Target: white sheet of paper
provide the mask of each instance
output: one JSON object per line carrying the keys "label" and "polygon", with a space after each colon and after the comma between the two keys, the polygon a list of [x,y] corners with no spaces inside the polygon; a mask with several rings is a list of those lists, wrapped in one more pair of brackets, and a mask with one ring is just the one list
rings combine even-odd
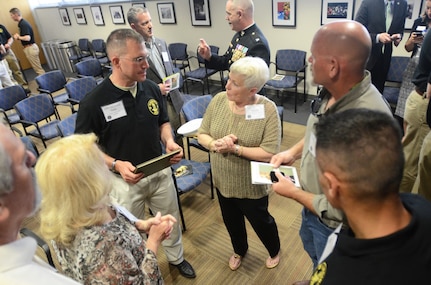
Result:
{"label": "white sheet of paper", "polygon": [[119,118],[123,117],[127,115],[123,102],[124,101],[120,101],[107,105],[101,107],[103,113],[105,118],[106,122],[109,122]]}
{"label": "white sheet of paper", "polygon": [[265,119],[265,114],[264,105],[262,104],[256,104],[252,105],[246,105],[245,108],[246,115],[245,113],[246,119],[247,120]]}
{"label": "white sheet of paper", "polygon": [[124,207],[117,204],[114,205],[114,206],[117,210],[120,213],[125,216],[128,220],[134,224],[138,219],[137,217],[136,217],[130,212],[125,208]]}

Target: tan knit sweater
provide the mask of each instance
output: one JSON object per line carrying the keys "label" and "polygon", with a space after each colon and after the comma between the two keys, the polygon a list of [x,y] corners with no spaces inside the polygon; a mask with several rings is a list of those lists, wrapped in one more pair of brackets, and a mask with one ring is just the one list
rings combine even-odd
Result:
{"label": "tan knit sweater", "polygon": [[[207,134],[216,139],[221,138],[229,134],[235,134],[238,138],[238,144],[245,147],[260,147],[265,151],[276,154],[279,150],[281,137],[281,127],[275,103],[265,97],[261,96],[256,104],[264,104],[265,119],[246,120],[244,115],[235,114],[231,111],[227,97],[226,92],[221,92],[214,97],[207,108],[199,133]],[[251,182],[251,173],[250,160],[243,157],[239,157],[234,154],[211,153],[211,165],[215,185],[224,197],[247,198],[254,199],[261,198],[268,195],[268,185],[253,185]]]}

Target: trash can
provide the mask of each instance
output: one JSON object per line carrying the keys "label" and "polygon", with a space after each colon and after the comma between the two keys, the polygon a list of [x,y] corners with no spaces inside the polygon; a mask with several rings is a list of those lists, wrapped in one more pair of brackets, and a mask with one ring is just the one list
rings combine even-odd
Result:
{"label": "trash can", "polygon": [[76,43],[72,41],[66,41],[62,42],[59,42],[57,45],[59,57],[58,59],[60,67],[60,69],[67,73],[72,73],[75,71],[73,66],[69,58],[72,55],[76,55]]}
{"label": "trash can", "polygon": [[57,64],[56,64],[52,49],[51,48],[51,42],[49,41],[47,42],[42,42],[41,45],[42,49],[47,60],[48,66],[51,70],[57,69]]}

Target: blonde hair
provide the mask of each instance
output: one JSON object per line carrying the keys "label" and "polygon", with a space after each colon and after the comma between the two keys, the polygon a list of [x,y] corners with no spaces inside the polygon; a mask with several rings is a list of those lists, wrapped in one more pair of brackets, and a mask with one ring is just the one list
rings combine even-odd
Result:
{"label": "blonde hair", "polygon": [[63,138],[50,145],[40,157],[35,168],[39,184],[43,195],[41,211],[41,232],[44,237],[67,246],[72,243],[76,235],[82,228],[103,223],[106,216],[106,208],[109,202],[109,198],[111,174],[104,162],[104,158],[96,143],[97,137],[93,134],[77,134]]}

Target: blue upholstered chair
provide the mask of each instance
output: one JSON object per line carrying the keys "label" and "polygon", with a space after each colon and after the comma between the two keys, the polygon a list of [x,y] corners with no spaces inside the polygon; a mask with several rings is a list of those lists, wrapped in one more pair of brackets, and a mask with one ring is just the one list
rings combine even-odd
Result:
{"label": "blue upholstered chair", "polygon": [[168,45],[168,49],[172,60],[176,68],[183,71],[184,74],[186,68],[188,68],[190,72],[190,66],[189,57],[187,51],[187,44],[183,43],[172,43]]}
{"label": "blue upholstered chair", "polygon": [[24,99],[27,98],[27,94],[21,85],[15,85],[7,87],[0,89],[0,111],[3,115],[6,121],[12,129],[12,125],[19,123],[19,114],[17,114],[13,108],[15,104]]}
{"label": "blue upholstered chair", "polygon": [[[55,110],[51,97],[47,94],[37,94],[39,95],[34,95],[20,101],[14,107],[20,118],[19,122],[21,123],[26,134],[41,139],[44,146],[46,148],[46,141],[59,136],[57,125],[59,122],[59,118]],[[42,125],[42,121],[48,121]]]}
{"label": "blue upholstered chair", "polygon": [[87,59],[93,57],[93,54],[90,41],[86,38],[81,38],[78,40],[78,44],[79,45],[75,46],[75,54],[71,55],[69,59],[72,63]]}
{"label": "blue upholstered chair", "polygon": [[84,97],[87,94],[94,89],[97,85],[97,84],[96,80],[92,77],[82,77],[84,78],[79,78],[66,84],[65,88],[69,96],[68,100],[71,105],[72,113],[76,112],[74,106],[79,104],[79,103]]}
{"label": "blue upholstered chair", "polygon": [[74,134],[75,130],[76,123],[77,113],[73,113],[73,114],[67,117],[60,121],[57,125],[58,130],[61,137],[65,137]]}
{"label": "blue upholstered chair", "polygon": [[[190,121],[194,119],[203,118],[205,112],[208,105],[212,99],[212,95],[205,95],[201,96],[196,96],[184,103],[181,111],[186,122]],[[203,151],[208,152],[208,151],[205,147],[198,143],[197,139],[186,136],[187,144],[187,150],[188,158],[191,159],[191,153],[190,148],[191,146]]]}
{"label": "blue upholstered chair", "polygon": [[104,40],[102,39],[93,39],[92,42],[91,42],[94,55],[95,58],[103,65],[108,65],[110,61],[109,60],[106,51],[106,44]]}
{"label": "blue upholstered chair", "polygon": [[388,74],[386,79],[385,86],[383,92],[383,96],[387,101],[391,107],[392,111],[394,112],[397,104],[401,85],[402,84],[404,71],[406,70],[408,63],[410,59],[409,57],[398,56],[394,56],[391,58],[391,62]]}
{"label": "blue upholstered chair", "polygon": [[283,49],[281,50],[277,50],[275,63],[271,61],[271,64],[275,64],[276,68],[276,75],[272,79],[267,82],[264,88],[270,90],[274,90],[277,92],[277,96],[283,95],[283,91],[284,92],[294,88],[295,94],[295,104],[294,108],[295,114],[297,110],[298,85],[303,80],[304,88],[303,94],[305,103],[306,99],[306,95],[305,91],[306,85],[306,52],[304,51],[292,49]]}
{"label": "blue upholstered chair", "polygon": [[[37,90],[41,93],[45,93],[50,95],[55,105],[63,105],[68,103],[68,99],[69,97],[67,93],[64,88],[67,83],[64,73],[60,70],[55,70],[44,73],[46,74],[39,75],[34,79],[38,85]],[[55,108],[58,117],[60,117],[58,112],[55,106]]]}
{"label": "blue upholstered chair", "polygon": [[75,66],[78,76],[79,77],[85,77],[90,76],[94,77],[97,83],[98,84],[103,81],[104,77],[104,74],[103,69],[101,63],[96,59],[92,58],[87,60],[86,60],[76,63]]}

